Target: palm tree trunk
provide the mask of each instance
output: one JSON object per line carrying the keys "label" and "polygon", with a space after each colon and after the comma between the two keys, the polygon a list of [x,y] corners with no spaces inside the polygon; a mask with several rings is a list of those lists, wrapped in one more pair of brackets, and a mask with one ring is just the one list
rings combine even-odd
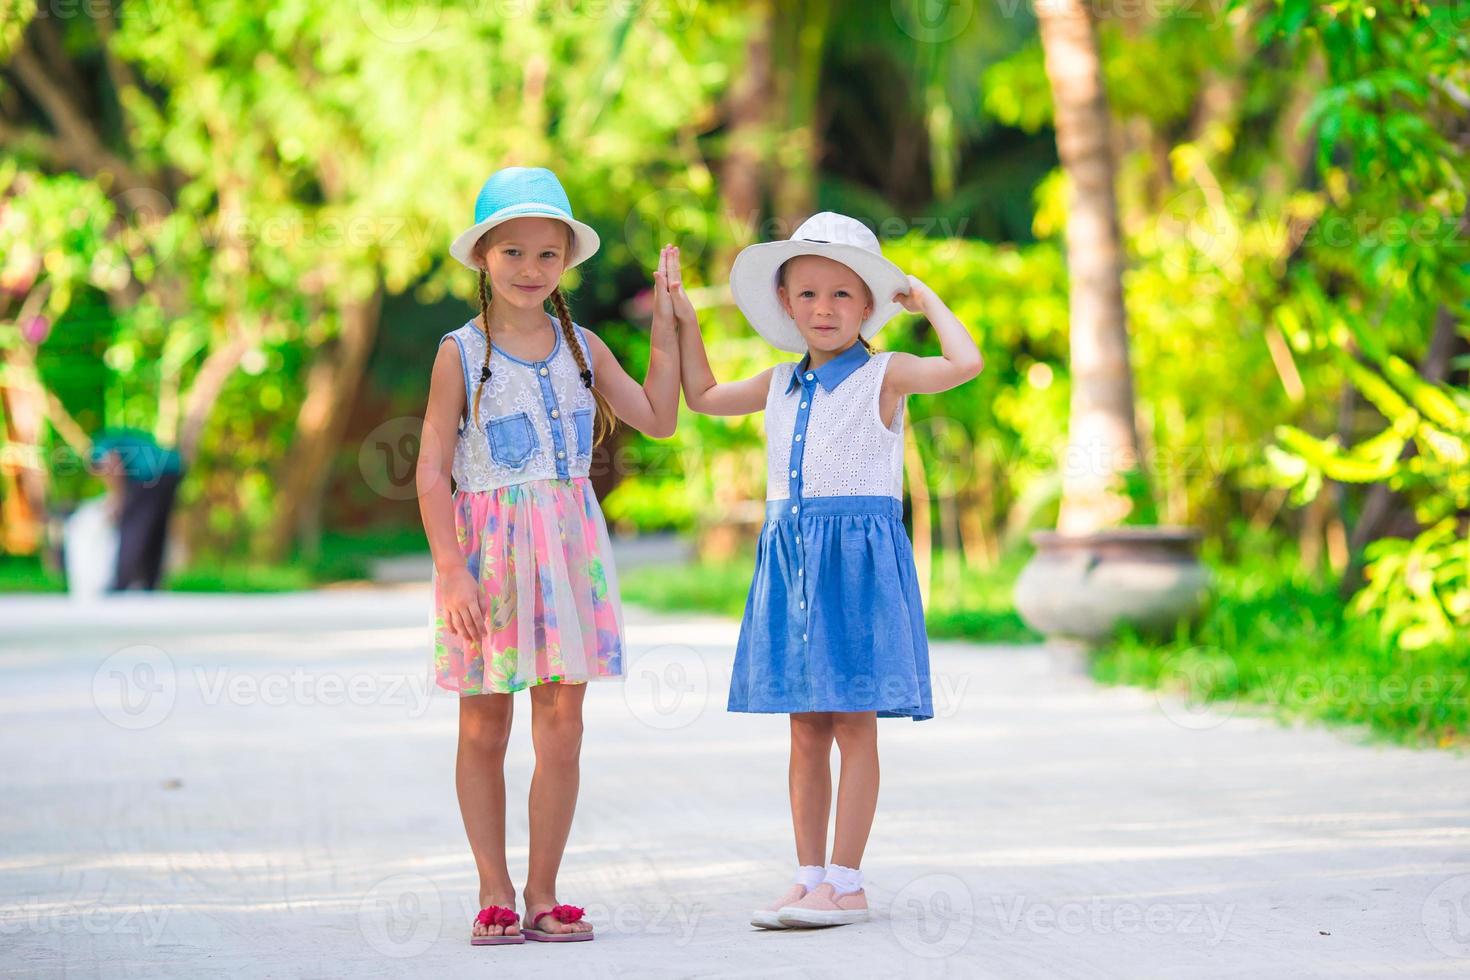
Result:
{"label": "palm tree trunk", "polygon": [[1071,188],[1066,240],[1070,279],[1071,397],[1068,454],[1063,466],[1063,496],[1057,529],[1063,533],[1086,533],[1120,522],[1131,509],[1127,496],[1119,492],[1118,473],[1140,467],[1127,332],[1121,280],[1122,254],[1110,143],[1110,124],[1094,22],[1082,0],[1045,0],[1036,6],[1047,74],[1053,94],[1058,153]]}
{"label": "palm tree trunk", "polygon": [[822,153],[819,105],[824,44],[833,12],[832,0],[809,0],[803,4],[778,4],[778,39],[789,62],[776,77],[784,86],[778,95],[784,107],[786,127],[780,144],[774,148],[777,178],[773,188],[775,214],[780,223],[780,238],[786,238],[814,210],[816,195],[816,176]]}
{"label": "palm tree trunk", "polygon": [[751,5],[754,22],[751,35],[746,44],[745,69],[729,93],[726,104],[727,132],[719,176],[721,216],[728,234],[717,235],[719,251],[708,268],[728,269],[737,251],[758,239],[767,180],[767,159],[771,129],[772,91],[772,31],[775,14],[770,0]]}

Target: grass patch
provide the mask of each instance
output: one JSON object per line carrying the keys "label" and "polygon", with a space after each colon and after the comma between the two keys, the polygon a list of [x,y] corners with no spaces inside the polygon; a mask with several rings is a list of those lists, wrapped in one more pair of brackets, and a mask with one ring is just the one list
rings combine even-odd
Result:
{"label": "grass patch", "polygon": [[1198,624],[1164,640],[1124,630],[1115,641],[1099,649],[1091,662],[1096,680],[1165,690],[1227,713],[1233,705],[1262,707],[1284,723],[1306,720],[1332,725],[1361,725],[1384,740],[1421,746],[1470,746],[1470,638],[1456,647],[1407,651],[1379,638],[1376,617],[1349,614],[1333,582],[1313,583],[1280,566],[1258,562],[1245,567],[1214,567],[1217,586],[1213,601]]}
{"label": "grass patch", "polygon": [[742,555],[728,562],[699,562],[674,565],[644,565],[619,572],[619,587],[624,599],[651,609],[668,612],[697,611],[741,618],[753,575],[754,555]]}
{"label": "grass patch", "polygon": [[307,568],[299,566],[251,563],[223,563],[217,564],[200,562],[171,574],[167,580],[165,591],[187,593],[265,593],[304,590],[321,584]]}
{"label": "grass patch", "polygon": [[339,582],[369,580],[372,563],[376,559],[426,552],[427,546],[421,527],[407,527],[370,530],[347,533],[335,532],[323,534],[318,554],[311,558],[297,551],[288,562],[276,564],[225,558],[213,560],[202,559],[168,577],[167,590],[183,592],[269,592],[303,590]]}
{"label": "grass patch", "polygon": [[1032,553],[1029,549],[1017,549],[1005,555],[995,567],[983,570],[945,571],[943,553],[935,553],[934,578],[926,613],[926,624],[930,638],[955,638],[991,643],[1039,643],[1044,637],[1026,625],[1015,610],[1013,595],[1015,583]]}
{"label": "grass patch", "polygon": [[38,556],[0,555],[0,594],[29,593],[60,593],[65,591],[64,577],[60,572],[46,569]]}

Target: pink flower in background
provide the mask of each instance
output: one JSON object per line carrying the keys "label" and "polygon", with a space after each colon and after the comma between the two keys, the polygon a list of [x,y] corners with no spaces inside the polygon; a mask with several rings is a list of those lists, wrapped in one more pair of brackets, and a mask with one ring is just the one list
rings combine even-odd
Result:
{"label": "pink flower in background", "polygon": [[623,311],[628,318],[636,320],[650,320],[653,314],[654,298],[653,288],[646,288],[641,290],[624,303]]}
{"label": "pink flower in background", "polygon": [[37,315],[24,322],[21,327],[22,336],[27,342],[38,345],[44,342],[49,335],[51,324],[48,317]]}

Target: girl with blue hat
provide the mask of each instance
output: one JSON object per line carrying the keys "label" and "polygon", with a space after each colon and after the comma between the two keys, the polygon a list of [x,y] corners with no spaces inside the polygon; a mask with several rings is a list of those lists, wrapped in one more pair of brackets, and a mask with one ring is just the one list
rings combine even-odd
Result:
{"label": "girl with blue hat", "polygon": [[[676,328],[666,284],[667,258],[660,258],[647,378],[641,384],[629,376],[603,341],[574,321],[558,284],[563,272],[593,256],[600,244],[595,230],[576,219],[558,178],[545,168],[507,167],[489,176],[476,201],[473,222],[449,246],[453,257],[478,274],[480,315],[441,337],[431,380],[417,475],[421,513],[433,557],[434,631],[432,674],[437,686],[460,696],[456,780],[462,815],[480,878],[479,906],[470,941],[478,945],[592,940],[582,908],[558,902],[556,882],[576,803],[586,681],[623,678],[625,641],[617,579],[605,520],[589,478],[592,450],[621,419],[653,438],[674,433],[680,385]],[[529,795],[530,837],[523,927],[506,861],[504,761],[516,691],[530,690],[535,768]]]}
{"label": "girl with blue hat", "polygon": [[[911,545],[902,521],[904,407],[907,394],[947,391],[976,377],[983,360],[967,329],[931,289],[884,257],[872,231],[851,217],[823,211],[804,222],[788,240],[748,246],[737,256],[731,274],[731,295],[754,329],[779,349],[804,355],[741,381],[718,383],[710,369],[692,306],[679,286],[677,252],[669,281],[680,336],[683,392],[690,409],[714,416],[764,412],[768,467],[766,519],[757,542],[755,570],[737,640],[728,704],[730,711],[789,714],[790,726],[789,788],[797,858],[796,876],[784,895],[752,914],[752,924],[769,929],[839,925],[868,917],[860,864],[877,806],[878,777],[877,718],[929,719],[933,715],[926,632]],[[927,317],[941,341],[938,357],[876,351],[869,341],[901,308]],[[842,755],[833,847],[827,859],[826,838],[833,800],[829,759],[834,741]]]}

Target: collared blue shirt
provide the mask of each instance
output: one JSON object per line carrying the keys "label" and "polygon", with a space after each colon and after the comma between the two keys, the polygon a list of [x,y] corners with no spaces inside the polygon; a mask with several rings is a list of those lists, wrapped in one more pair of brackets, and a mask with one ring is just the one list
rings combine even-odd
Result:
{"label": "collared blue shirt", "polygon": [[[786,389],[788,395],[803,380],[814,380],[822,384],[828,391],[832,391],[846,378],[865,363],[870,355],[859,339],[845,350],[815,370],[808,370],[811,358],[809,352],[805,354],[793,373]],[[814,374],[814,379],[806,377]]]}

